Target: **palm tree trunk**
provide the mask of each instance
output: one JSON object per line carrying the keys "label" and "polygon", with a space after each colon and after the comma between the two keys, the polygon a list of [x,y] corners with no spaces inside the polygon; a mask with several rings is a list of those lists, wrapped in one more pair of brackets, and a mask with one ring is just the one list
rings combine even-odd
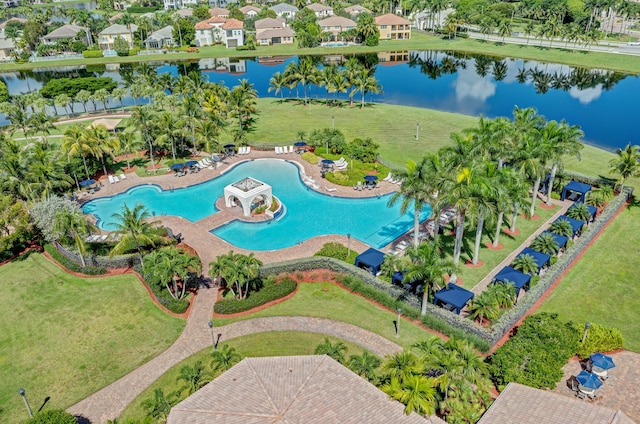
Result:
{"label": "palm tree trunk", "polygon": [[497,226],[496,231],[492,245],[493,247],[497,247],[499,244],[499,237],[501,233],[501,229],[503,218],[504,212],[502,211],[498,213],[497,222]]}
{"label": "palm tree trunk", "polygon": [[548,182],[547,193],[546,205],[551,205],[551,194],[554,181],[556,172],[557,172],[557,163],[554,163],[551,170],[550,175]]}
{"label": "palm tree trunk", "polygon": [[80,248],[81,247],[77,246],[78,254],[80,258],[82,266],[82,267],[86,267],[86,263]]}
{"label": "palm tree trunk", "polygon": [[430,286],[426,281],[425,284],[422,302],[421,307],[421,316],[424,316],[426,313],[426,307],[429,297],[429,288]]}
{"label": "palm tree trunk", "polygon": [[484,222],[485,218],[483,213],[480,213],[478,219],[478,223],[476,233],[474,251],[474,255],[472,261],[474,265],[478,263],[479,253],[480,244],[482,236]]}
{"label": "palm tree trunk", "polygon": [[[455,234],[456,235],[454,249],[454,253],[453,257],[454,267],[458,266],[461,254],[462,242],[464,230],[465,211],[458,212],[457,218]],[[457,276],[454,271],[450,277],[449,283],[450,282],[455,284],[457,280]]]}
{"label": "palm tree trunk", "polygon": [[80,156],[82,156],[84,168],[85,168],[86,176],[87,179],[89,179],[88,167],[87,166],[86,162],[86,158],[84,154],[84,153]]}
{"label": "palm tree trunk", "polygon": [[168,283],[169,282],[165,283],[165,286],[167,290],[170,294],[172,297],[173,298],[177,300],[175,296],[172,292]]}
{"label": "palm tree trunk", "polygon": [[540,176],[535,181],[533,189],[532,200],[531,206],[530,209],[530,216],[533,216],[535,213],[535,204],[541,180]]}
{"label": "palm tree trunk", "polygon": [[102,164],[103,168],[103,171],[105,176],[107,175],[106,164],[105,159],[104,161],[104,157],[102,154],[101,159]]}
{"label": "palm tree trunk", "polygon": [[178,289],[177,286],[177,280],[175,276],[175,274],[173,278],[172,277],[173,288],[174,298],[177,298]]}
{"label": "palm tree trunk", "polygon": [[418,204],[416,204],[414,211],[414,247],[417,249],[419,245],[419,214],[420,210]]}
{"label": "palm tree trunk", "polygon": [[514,205],[514,209],[511,223],[510,230],[511,234],[515,233],[516,229],[516,222],[519,210],[518,205]]}

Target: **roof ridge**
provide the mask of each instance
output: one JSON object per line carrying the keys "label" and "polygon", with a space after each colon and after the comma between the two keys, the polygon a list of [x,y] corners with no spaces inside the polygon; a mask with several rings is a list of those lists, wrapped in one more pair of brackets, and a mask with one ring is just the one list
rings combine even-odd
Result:
{"label": "roof ridge", "polygon": [[253,362],[250,360],[246,361],[246,362],[258,383],[266,398],[268,402],[271,406],[275,416],[280,416],[280,412],[277,407],[273,401],[262,380],[253,365]]}
{"label": "roof ridge", "polygon": [[329,356],[325,354],[323,355],[315,355],[317,356],[321,356],[321,360],[319,360],[313,370],[308,376],[305,381],[301,384],[296,394],[292,396],[291,401],[288,406],[284,407],[282,412],[282,416],[284,416],[294,403],[300,395],[300,394],[308,384],[309,382],[314,376],[320,367],[329,357]]}

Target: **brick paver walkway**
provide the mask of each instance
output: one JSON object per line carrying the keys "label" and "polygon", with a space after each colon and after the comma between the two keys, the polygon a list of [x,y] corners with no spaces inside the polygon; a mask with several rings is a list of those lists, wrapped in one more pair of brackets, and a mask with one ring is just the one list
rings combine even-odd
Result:
{"label": "brick paver walkway", "polygon": [[[604,383],[601,388],[596,391],[596,400],[592,401],[588,400],[581,400],[584,402],[593,402],[598,405],[610,408],[614,410],[620,410],[636,422],[640,422],[640,390],[638,390],[638,383],[640,380],[640,354],[628,351],[624,351],[610,355],[613,359],[616,367],[608,371],[609,377]],[[553,391],[562,395],[575,398],[575,394],[567,387],[567,382],[571,376],[576,376],[582,369],[580,362],[576,360],[571,360],[563,367],[564,375]]]}

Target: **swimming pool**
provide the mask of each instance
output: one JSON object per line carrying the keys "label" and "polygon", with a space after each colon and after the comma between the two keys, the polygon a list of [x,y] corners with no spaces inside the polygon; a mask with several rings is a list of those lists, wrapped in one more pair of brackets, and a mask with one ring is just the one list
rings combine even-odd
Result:
{"label": "swimming pool", "polygon": [[[125,203],[130,207],[142,202],[154,216],[177,215],[194,222],[216,212],[214,202],[223,195],[224,186],[249,176],[272,186],[274,195],[280,199],[287,208],[287,212],[280,220],[261,223],[250,223],[235,221],[210,231],[215,235],[238,247],[250,250],[275,250],[293,246],[307,239],[317,236],[333,234],[348,235],[377,248],[382,247],[413,227],[413,213],[400,214],[399,203],[393,207],[386,207],[390,195],[368,198],[345,198],[328,196],[310,189],[302,183],[297,166],[289,162],[271,159],[249,161],[238,165],[228,172],[219,177],[200,184],[184,188],[164,191],[156,185],[138,186],[115,196],[92,200],[83,206],[83,212],[94,214],[98,219],[98,227],[107,230],[114,230],[112,214],[119,213]],[[431,209],[427,207],[421,214],[421,221],[427,219]]]}

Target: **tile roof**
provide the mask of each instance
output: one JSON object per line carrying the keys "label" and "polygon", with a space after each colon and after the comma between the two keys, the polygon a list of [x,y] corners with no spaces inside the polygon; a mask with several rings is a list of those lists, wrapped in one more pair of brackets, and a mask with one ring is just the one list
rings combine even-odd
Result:
{"label": "tile roof", "polygon": [[180,9],[175,12],[175,14],[176,14],[183,17],[193,16],[193,9]]}
{"label": "tile roof", "polygon": [[261,29],[281,28],[285,27],[285,20],[281,18],[263,18],[265,19],[255,20],[255,26],[256,30]]}
{"label": "tile roof", "polygon": [[5,28],[8,22],[17,22],[25,24],[27,21],[27,19],[15,17],[12,17],[1,23],[0,24],[0,28]]}
{"label": "tile roof", "polygon": [[324,5],[317,3],[313,3],[308,5],[305,7],[315,12],[328,11],[333,11],[333,8],[329,6]]}
{"label": "tile roof", "polygon": [[533,388],[513,382],[508,385],[476,424],[500,424],[507,423],[530,424],[578,423],[583,424],[633,424],[634,422],[621,411],[617,411],[585,401],[574,399],[549,391]]}
{"label": "tile roof", "polygon": [[224,17],[229,16],[230,11],[227,9],[216,7],[215,7],[208,10],[209,13],[212,17],[216,16],[220,16]]}
{"label": "tile roof", "polygon": [[248,5],[248,6],[241,7],[239,10],[244,14],[246,15],[248,12],[253,11],[257,13],[258,13],[262,10],[261,9],[253,6]]}
{"label": "tile roof", "polygon": [[275,13],[288,11],[293,12],[298,12],[299,10],[297,7],[286,3],[280,3],[269,8],[269,9],[274,11],[277,12]]}
{"label": "tile roof", "polygon": [[358,4],[357,4],[343,8],[348,13],[358,12],[361,13],[372,13],[372,11]]}
{"label": "tile roof", "polygon": [[112,23],[116,22],[118,20],[124,16],[124,13],[118,13],[110,18],[109,17],[109,22]]}
{"label": "tile roof", "polygon": [[[117,24],[113,24],[102,31],[97,35],[111,35],[128,34],[130,33],[129,29],[127,25]],[[131,32],[137,32],[138,26],[134,24],[131,24]]]}
{"label": "tile roof", "polygon": [[168,39],[172,39],[173,37],[173,28],[170,24],[156,31],[152,32],[148,38],[148,40],[151,39],[157,40]]}
{"label": "tile roof", "polygon": [[276,37],[294,37],[294,32],[289,28],[279,28],[275,29],[267,29],[263,31],[256,35],[257,40],[266,39],[270,39]]}
{"label": "tile roof", "polygon": [[66,24],[54,30],[48,34],[43,37],[47,39],[52,38],[70,38],[75,37],[78,33],[86,31],[86,28],[71,24]]}
{"label": "tile roof", "polygon": [[388,13],[390,14],[382,15],[375,18],[376,25],[406,25],[412,22],[397,15]]}
{"label": "tile roof", "polygon": [[219,17],[215,16],[203,21],[201,21],[195,24],[195,29],[198,30],[203,30],[210,29],[215,26],[221,26],[219,25],[214,25],[217,24],[224,24],[227,20],[227,18]]}
{"label": "tile roof", "polygon": [[303,356],[246,358],[195,393],[172,408],[166,424],[197,424],[201,423],[232,424],[259,424],[276,423],[299,424],[353,423],[382,424],[411,424],[444,423],[436,417],[424,418],[417,414],[405,415],[403,405],[390,399],[387,395],[334,360],[325,356]]}
{"label": "tile roof", "polygon": [[226,21],[222,26],[222,28],[227,29],[242,29],[244,25],[242,21],[232,18]]}
{"label": "tile roof", "polygon": [[332,27],[336,26],[345,27],[356,27],[357,24],[352,20],[350,19],[339,16],[333,16],[321,20],[317,22],[320,27]]}

